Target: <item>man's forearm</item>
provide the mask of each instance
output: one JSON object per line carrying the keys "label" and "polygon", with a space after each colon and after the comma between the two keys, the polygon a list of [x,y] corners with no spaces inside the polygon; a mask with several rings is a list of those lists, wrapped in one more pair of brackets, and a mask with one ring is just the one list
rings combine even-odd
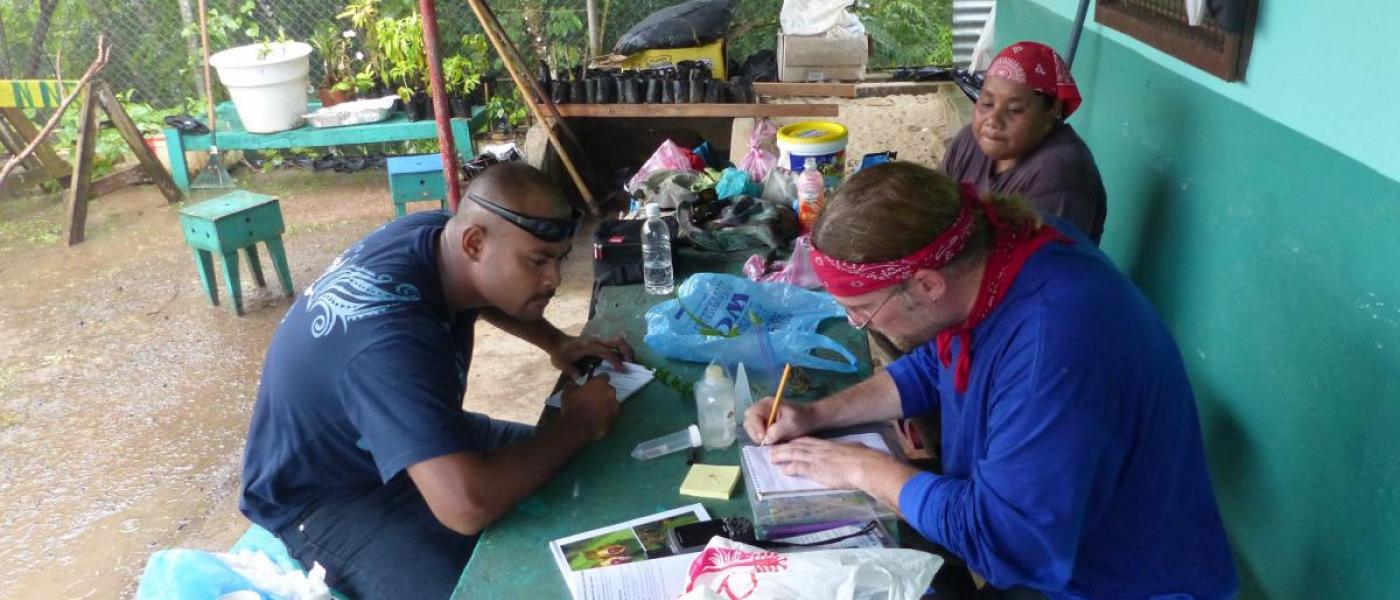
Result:
{"label": "man's forearm", "polygon": [[889,457],[880,456],[878,460],[873,460],[863,468],[857,471],[857,487],[882,503],[898,512],[900,494],[905,484],[920,471],[913,467]]}
{"label": "man's forearm", "polygon": [[859,383],[813,404],[822,428],[835,428],[881,421],[903,417],[903,410],[897,386],[887,373],[882,371]]}
{"label": "man's forearm", "polygon": [[494,308],[485,308],[480,310],[480,316],[493,325],[548,352],[552,351],[566,335],[556,327],[543,318],[537,321],[523,321],[510,316]]}

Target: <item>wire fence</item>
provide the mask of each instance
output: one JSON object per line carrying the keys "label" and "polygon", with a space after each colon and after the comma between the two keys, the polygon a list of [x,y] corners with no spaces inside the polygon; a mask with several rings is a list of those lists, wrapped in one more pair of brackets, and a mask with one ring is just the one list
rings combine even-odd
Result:
{"label": "wire fence", "polygon": [[[55,78],[76,79],[95,52],[97,36],[102,35],[114,45],[113,57],[102,76],[120,91],[130,93],[129,100],[163,108],[179,107],[202,95],[197,0],[0,0],[0,78]],[[331,27],[350,28],[350,21],[336,17],[348,7],[372,5],[384,16],[410,15],[418,3],[411,0],[207,0],[211,49],[216,50],[269,39],[309,40],[314,32]],[[928,64],[951,60],[951,0],[870,0],[857,5],[877,48],[871,66]],[[575,64],[586,52],[585,0],[491,0],[492,7],[526,57],[546,59],[554,68]],[[728,45],[730,59],[742,62],[748,53],[775,45],[781,0],[735,0],[735,16]],[[599,0],[605,48],[642,17],[679,0]],[[463,36],[481,31],[466,1],[438,2],[437,7],[443,56],[450,56],[461,49]],[[324,69],[319,59],[312,60],[312,83],[321,81]]]}

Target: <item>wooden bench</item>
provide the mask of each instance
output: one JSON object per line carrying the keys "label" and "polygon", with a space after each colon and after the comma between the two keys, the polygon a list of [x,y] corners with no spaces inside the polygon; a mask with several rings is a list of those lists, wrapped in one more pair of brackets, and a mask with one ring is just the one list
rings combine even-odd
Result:
{"label": "wooden bench", "polygon": [[[232,104],[226,101],[216,108],[218,122],[217,143],[220,151],[283,149],[392,142],[438,138],[434,120],[409,121],[404,113],[400,112],[383,121],[368,124],[318,128],[307,125],[287,131],[266,134],[250,133],[244,129]],[[208,134],[197,135],[181,133],[168,127],[165,131],[171,174],[178,188],[188,192],[191,179],[184,152],[208,150],[210,138]],[[482,107],[473,107],[471,119],[451,118],[451,129],[458,156],[467,159],[474,157],[470,132],[483,118]],[[310,102],[307,108],[308,113],[320,108],[320,102]]]}

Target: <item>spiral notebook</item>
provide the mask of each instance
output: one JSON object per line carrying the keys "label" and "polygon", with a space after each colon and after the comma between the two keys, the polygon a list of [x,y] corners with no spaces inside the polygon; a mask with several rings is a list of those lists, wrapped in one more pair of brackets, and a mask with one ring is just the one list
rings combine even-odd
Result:
{"label": "spiral notebook", "polygon": [[[741,461],[743,469],[749,476],[755,496],[761,501],[777,497],[794,497],[840,493],[850,490],[829,488],[817,482],[803,477],[785,475],[779,467],[772,463],[770,451],[773,446],[744,446],[741,451]],[[833,438],[829,441],[850,444],[860,444],[875,450],[889,454],[890,450],[880,433],[860,433]]]}

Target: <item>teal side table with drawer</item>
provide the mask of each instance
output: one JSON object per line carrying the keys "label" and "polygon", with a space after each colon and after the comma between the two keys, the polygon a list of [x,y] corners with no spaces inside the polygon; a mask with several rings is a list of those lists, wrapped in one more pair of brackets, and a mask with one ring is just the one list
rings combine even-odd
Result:
{"label": "teal side table with drawer", "polygon": [[256,247],[259,242],[265,244],[285,294],[293,296],[293,286],[281,236],[285,229],[279,202],[275,197],[243,191],[237,191],[185,207],[180,212],[181,227],[187,243],[193,250],[196,264],[206,296],[213,305],[219,305],[213,259],[215,255],[219,256],[232,310],[237,315],[243,314],[239,274],[238,253],[243,250],[256,283],[260,288],[266,285]]}
{"label": "teal side table with drawer", "polygon": [[406,215],[407,203],[422,201],[438,201],[441,209],[447,210],[446,189],[443,171],[442,158],[440,153],[389,158],[386,162],[391,194],[394,205],[396,218]]}

